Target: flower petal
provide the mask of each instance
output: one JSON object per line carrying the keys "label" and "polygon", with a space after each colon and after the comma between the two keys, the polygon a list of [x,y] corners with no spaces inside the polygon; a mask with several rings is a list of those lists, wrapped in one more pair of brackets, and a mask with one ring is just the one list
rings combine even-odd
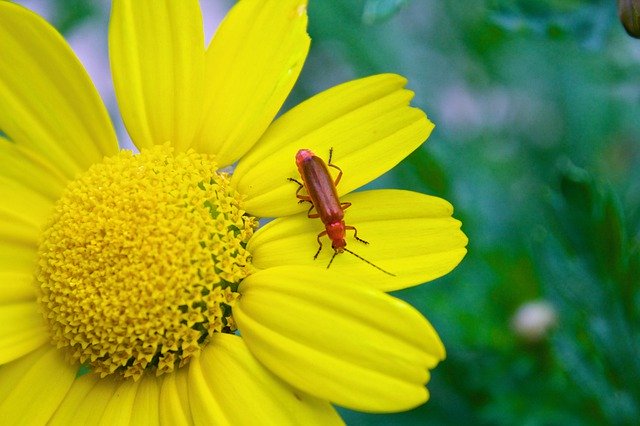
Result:
{"label": "flower petal", "polygon": [[129,416],[124,417],[120,417],[122,420],[121,424],[126,425],[156,425],[160,424],[160,398],[159,400],[161,378],[146,374],[142,378],[139,382],[134,402],[132,411]]}
{"label": "flower petal", "polygon": [[130,419],[134,411],[135,402],[138,388],[141,381],[124,380],[119,382],[117,388],[107,403],[102,415],[98,419],[101,424],[110,425],[126,425],[130,424]]}
{"label": "flower petal", "polygon": [[[358,236],[370,243],[366,245],[354,240],[352,231],[347,231],[347,248],[379,267],[395,275],[389,276],[348,253],[338,254],[331,264],[331,270],[342,276],[348,276],[384,291],[396,290],[426,282],[447,274],[459,263],[466,253],[467,238],[460,228],[461,223],[451,217],[453,207],[444,199],[408,191],[394,190],[377,190],[353,193],[345,196],[340,200],[353,203],[345,212],[345,224],[357,227]],[[283,265],[315,266],[324,267],[328,264],[333,254],[330,239],[322,236],[323,249],[316,260],[312,259],[318,247],[316,237],[324,228],[320,219],[309,219],[304,213],[295,216],[277,219],[269,223],[255,234],[250,241],[247,248],[253,255],[253,266],[262,269]]]}
{"label": "flower petal", "polygon": [[181,368],[171,374],[167,374],[163,381],[160,392],[160,398],[162,402],[160,405],[160,418],[161,424],[173,426],[176,425],[189,425],[194,423],[189,404],[189,399],[188,368]]}
{"label": "flower petal", "polygon": [[248,211],[259,217],[277,217],[303,211],[308,207],[298,204],[294,194],[297,186],[286,179],[299,177],[295,162],[295,153],[302,148],[311,149],[327,162],[330,148],[334,148],[333,162],[344,171],[338,190],[339,194],[345,194],[371,181],[393,167],[414,150],[430,135],[433,125],[421,110],[408,106],[414,92],[404,89],[407,80],[397,75],[385,74],[356,80],[340,85],[314,96],[283,115],[267,130],[254,149],[241,159],[232,178],[239,192],[247,196],[245,206]]}
{"label": "flower petal", "polygon": [[39,229],[49,218],[54,203],[51,199],[28,188],[23,184],[12,179],[8,179],[0,175],[0,199],[3,201],[0,204],[0,221],[7,221],[10,223],[18,223],[27,224]]}
{"label": "flower petal", "polygon": [[64,174],[42,156],[22,145],[18,145],[0,137],[0,174],[3,178],[19,182],[29,189],[50,199],[50,200],[55,201],[59,198],[68,181]]}
{"label": "flower petal", "polygon": [[144,375],[139,381],[125,380],[112,377],[100,378],[93,374],[86,374],[77,380],[53,417],[51,424],[94,424],[117,425],[159,424],[159,388],[161,379],[150,375]]}
{"label": "flower petal", "polygon": [[64,358],[62,352],[51,346],[45,345],[40,349],[9,364],[2,366],[0,370],[0,409],[3,424],[46,424],[61,402],[74,381],[77,369],[69,364]]}
{"label": "flower petal", "polygon": [[54,164],[68,177],[72,178],[77,173],[102,160],[103,156],[115,153],[118,149],[116,137],[107,112],[82,65],[57,31],[40,17],[24,8],[8,2],[0,2],[0,105],[0,129],[15,142],[31,148]]}
{"label": "flower petal", "polygon": [[33,275],[33,269],[37,251],[37,244],[40,233],[40,228],[47,220],[53,204],[50,200],[12,180],[7,180],[0,176],[0,199],[4,199],[0,206],[0,271],[7,272]]}
{"label": "flower petal", "polygon": [[216,154],[221,166],[231,164],[247,151],[258,139],[273,119],[288,95],[300,72],[308,52],[310,40],[306,32],[307,23],[306,0],[242,0],[232,9],[222,23],[207,50],[205,114],[202,127],[198,137],[197,150]]}
{"label": "flower petal", "polygon": [[178,149],[186,149],[192,142],[194,134],[199,123],[202,106],[204,70],[204,35],[200,8],[197,0],[170,1],[166,0],[114,0],[112,8],[109,35],[110,58],[116,94],[125,124],[133,141],[138,148],[169,142]]}
{"label": "flower petal", "polygon": [[240,331],[252,353],[270,370],[296,388],[351,409],[378,412],[405,410],[425,402],[429,397],[424,385],[429,379],[428,369],[434,367],[444,356],[444,347],[430,324],[411,306],[384,293],[327,271],[296,267],[279,267],[257,272],[246,278],[240,286],[241,297],[233,312]]}
{"label": "flower petal", "polygon": [[36,247],[31,245],[17,244],[13,241],[7,241],[2,238],[6,238],[0,233],[0,270],[9,272],[26,273],[33,274],[33,269],[36,256]]}
{"label": "flower petal", "polygon": [[33,283],[33,273],[0,270],[0,305],[4,305],[21,302],[30,302],[35,303],[36,292]]}
{"label": "flower petal", "polygon": [[32,224],[27,224],[23,222],[4,219],[0,217],[0,241],[6,244],[6,243],[32,248],[35,254],[38,238],[40,234],[40,230]]}
{"label": "flower petal", "polygon": [[33,301],[4,305],[0,305],[0,365],[17,359],[45,344],[49,339],[49,333],[42,316],[38,311],[37,304]]}
{"label": "flower petal", "polygon": [[271,374],[253,357],[240,337],[226,334],[215,334],[208,347],[203,350],[199,358],[193,359],[189,366],[189,393],[192,411],[196,424],[236,425],[253,424],[294,425],[320,425],[343,424],[335,411],[328,402],[319,400],[289,386]]}
{"label": "flower petal", "polygon": [[81,425],[98,424],[107,405],[117,391],[120,382],[110,378],[106,378],[102,379],[95,375],[91,374],[86,374],[75,380],[71,388],[48,424],[64,426],[67,425]]}

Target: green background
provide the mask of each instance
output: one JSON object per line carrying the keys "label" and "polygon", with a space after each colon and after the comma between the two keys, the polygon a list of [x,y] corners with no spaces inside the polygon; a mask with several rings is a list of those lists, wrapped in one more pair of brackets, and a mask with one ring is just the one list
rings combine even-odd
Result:
{"label": "green background", "polygon": [[[447,348],[448,358],[433,371],[430,402],[412,411],[393,415],[372,415],[340,410],[350,425],[477,424],[531,425],[578,424],[633,424],[640,416],[640,312],[639,279],[640,121],[640,41],[628,37],[618,21],[615,1],[539,0],[310,0],[309,11],[312,46],[310,56],[286,108],[320,91],[350,79],[383,72],[396,72],[409,78],[409,87],[416,92],[414,104],[426,112],[437,127],[427,142],[393,170],[368,187],[404,188],[440,196],[452,202],[470,240],[468,255],[454,272],[432,283],[395,293],[421,310],[437,328]],[[94,1],[58,0],[49,2],[54,25],[68,34],[90,20],[107,21],[108,9]],[[525,339],[511,326],[514,313],[529,301],[543,301],[555,311],[556,323],[540,339]]]}

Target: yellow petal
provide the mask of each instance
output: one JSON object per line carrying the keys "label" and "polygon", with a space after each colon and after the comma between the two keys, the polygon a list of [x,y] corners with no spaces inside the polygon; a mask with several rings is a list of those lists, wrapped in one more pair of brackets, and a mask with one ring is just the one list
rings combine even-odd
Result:
{"label": "yellow petal", "polygon": [[59,405],[74,381],[77,369],[69,364],[64,358],[63,353],[46,344],[39,350],[0,368],[0,409],[3,424],[12,425],[16,424],[35,425],[46,424]]}
{"label": "yellow petal", "polygon": [[[46,160],[33,151],[0,138],[0,197],[4,200],[0,207],[0,266],[4,265],[15,273],[31,273],[41,226],[48,220],[53,203],[63,189],[66,178]],[[14,300],[15,295],[23,300],[26,289],[17,281],[1,286],[0,291],[0,300]]]}
{"label": "yellow petal", "polygon": [[[53,203],[45,199],[40,195],[12,181],[7,182],[4,178],[0,177],[0,196],[5,195],[9,198],[14,198],[18,200],[25,200],[21,204],[20,202],[17,209],[13,206],[0,203],[0,229],[7,229],[4,227],[20,226],[27,232],[40,232],[40,228],[44,222],[48,219],[49,210],[53,207]],[[46,214],[39,212],[35,212],[25,215],[25,211],[28,211],[28,205],[40,204],[46,206]],[[26,231],[26,228],[32,228],[32,231]],[[48,217],[44,219],[45,214]]]}
{"label": "yellow petal", "polygon": [[168,0],[117,0],[113,2],[109,34],[110,57],[115,89],[124,122],[133,141],[138,148],[169,142],[178,149],[184,149],[191,144],[202,109],[204,66],[204,38],[201,11],[197,0],[172,1]]}
{"label": "yellow petal", "polygon": [[99,423],[106,406],[117,391],[120,381],[109,378],[100,379],[99,377],[92,374],[86,374],[75,380],[71,388],[48,424],[64,426],[69,425],[94,425]]}
{"label": "yellow petal", "polygon": [[4,199],[0,206],[0,271],[32,275],[37,251],[37,243],[40,233],[40,228],[47,220],[53,204],[49,199],[13,181],[0,177],[0,199]]}
{"label": "yellow petal", "polygon": [[0,2],[0,113],[0,128],[13,141],[33,149],[70,177],[117,151],[117,141],[108,114],[86,72],[71,50],[56,30],[38,16],[24,8],[8,2]]}
{"label": "yellow petal", "polygon": [[[461,223],[451,217],[454,208],[446,201],[439,198],[408,191],[394,190],[377,190],[352,193],[340,199],[353,204],[345,210],[345,224],[356,227],[359,237],[370,244],[364,244],[355,240],[353,231],[347,230],[347,248],[379,267],[395,275],[389,276],[349,253],[338,254],[329,268],[339,276],[348,276],[384,291],[397,290],[429,281],[448,273],[459,263],[466,253],[467,238],[460,228]],[[310,219],[304,214],[274,220],[258,231],[250,241],[247,248],[252,253],[254,266],[263,269],[283,265],[316,266],[322,268],[327,266],[333,254],[330,241],[326,236],[321,238],[323,248],[317,259],[312,259],[318,248],[317,234],[325,229],[320,219]]]}
{"label": "yellow petal", "polygon": [[12,222],[15,220],[22,223],[32,225],[38,230],[48,220],[54,203],[50,198],[34,191],[30,189],[21,183],[12,179],[8,179],[0,175],[0,199],[3,201],[0,204],[0,220],[8,219]]}
{"label": "yellow petal", "polygon": [[68,182],[63,173],[43,157],[27,147],[10,142],[0,137],[0,174],[3,178],[21,183],[27,188],[48,198],[53,201],[57,200]]}
{"label": "yellow petal", "polygon": [[113,426],[122,425],[152,425],[159,424],[159,385],[160,379],[150,375],[143,376],[140,381],[124,380],[117,377],[100,378],[92,374],[87,374],[78,379],[67,395],[52,419],[51,424],[55,425],[80,424],[96,424]]}
{"label": "yellow petal", "polygon": [[0,219],[0,240],[6,243],[11,243],[32,248],[35,252],[37,246],[37,242],[40,234],[40,230],[32,224],[28,224],[18,221]]}
{"label": "yellow petal", "polygon": [[221,166],[231,164],[247,151],[258,139],[273,119],[288,95],[299,74],[309,49],[310,40],[306,32],[307,23],[306,0],[242,0],[232,9],[221,24],[206,52],[206,94],[205,113],[196,146],[197,150],[216,154]]}
{"label": "yellow petal", "polygon": [[329,403],[312,397],[287,385],[268,372],[250,353],[241,338],[226,334],[214,334],[212,340],[199,357],[192,360],[189,366],[189,392],[192,411],[196,424],[235,425],[323,425],[342,424],[341,420]]}
{"label": "yellow petal", "polygon": [[335,87],[319,94],[297,106],[275,121],[252,150],[239,163],[232,179],[240,193],[247,195],[246,210],[259,217],[277,217],[303,211],[307,208],[297,203],[295,196],[296,183],[288,182],[286,178],[300,178],[295,163],[295,153],[302,148],[311,149],[316,155],[328,162],[329,149],[333,147],[333,163],[341,168],[344,173],[338,187],[339,194],[345,194],[371,181],[393,167],[414,150],[430,135],[433,125],[421,110],[408,106],[414,93],[405,89],[406,79],[396,75],[384,74],[352,81]]}
{"label": "yellow petal", "polygon": [[43,318],[38,310],[36,302],[34,301],[20,303],[10,304],[0,306],[0,365],[17,359],[31,352],[46,343],[49,339],[49,334]]}
{"label": "yellow petal", "polygon": [[171,374],[166,375],[162,383],[160,391],[160,420],[161,424],[169,426],[176,426],[189,425],[194,423],[191,414],[191,410],[189,404],[189,399],[188,368],[181,368]]}
{"label": "yellow petal", "polygon": [[134,409],[137,391],[141,382],[135,382],[131,380],[125,380],[120,382],[116,390],[113,394],[108,402],[102,415],[99,419],[99,424],[115,426],[124,425],[129,425],[132,414]]}
{"label": "yellow petal", "polygon": [[20,302],[31,302],[35,304],[35,290],[33,273],[0,270],[0,305],[5,305]]}
{"label": "yellow petal", "polygon": [[0,238],[0,270],[10,272],[25,273],[32,274],[36,257],[36,250],[35,246],[18,244],[12,241],[6,241]]}
{"label": "yellow petal", "polygon": [[124,425],[157,425],[160,423],[159,416],[159,409],[160,401],[159,399],[161,378],[146,374],[140,381],[137,391],[132,412],[130,417],[121,423]]}
{"label": "yellow petal", "polygon": [[429,378],[428,369],[434,367],[444,356],[444,347],[430,324],[411,306],[382,292],[327,271],[298,267],[279,267],[257,272],[244,280],[240,287],[241,297],[233,312],[241,333],[251,351],[266,367],[296,388],[351,409],[376,412],[400,411],[414,407],[426,401],[429,395],[424,387]]}

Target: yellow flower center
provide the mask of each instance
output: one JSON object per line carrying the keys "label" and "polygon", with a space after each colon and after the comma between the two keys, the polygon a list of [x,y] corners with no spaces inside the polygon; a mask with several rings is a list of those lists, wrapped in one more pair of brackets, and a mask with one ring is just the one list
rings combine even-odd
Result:
{"label": "yellow flower center", "polygon": [[159,374],[181,366],[202,349],[212,332],[235,332],[232,308],[238,296],[237,286],[251,271],[250,254],[245,247],[257,225],[257,220],[245,214],[240,195],[230,186],[228,176],[216,172],[217,166],[211,157],[193,152],[176,153],[168,146],[159,146],[134,155],[128,150],[95,165],[70,184],[55,207],[53,217],[40,242],[37,278],[40,290],[39,302],[54,342],[60,348],[67,348],[72,359],[85,364],[103,377],[114,372],[137,379],[147,370]]}

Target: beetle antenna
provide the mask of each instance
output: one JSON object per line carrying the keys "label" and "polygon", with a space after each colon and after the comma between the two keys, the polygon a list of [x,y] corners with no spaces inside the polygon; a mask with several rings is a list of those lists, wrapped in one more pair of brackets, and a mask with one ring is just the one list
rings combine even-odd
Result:
{"label": "beetle antenna", "polygon": [[[377,269],[386,274],[395,277],[396,275],[385,270],[369,261],[361,256],[346,248],[343,248],[343,250],[353,255],[361,260]],[[327,269],[330,267],[335,257],[338,252],[336,251],[331,258],[329,263],[327,267]]]}
{"label": "beetle antenna", "polygon": [[331,265],[338,252],[336,251],[335,250],[332,256],[328,265],[327,264],[327,268],[328,270]]}

